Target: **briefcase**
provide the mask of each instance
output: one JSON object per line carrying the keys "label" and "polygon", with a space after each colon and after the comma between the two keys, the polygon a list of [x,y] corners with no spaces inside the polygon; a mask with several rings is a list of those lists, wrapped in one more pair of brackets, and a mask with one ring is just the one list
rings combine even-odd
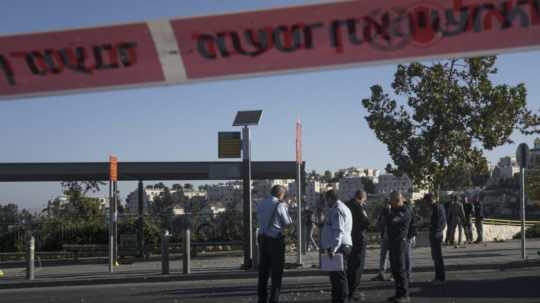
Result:
{"label": "briefcase", "polygon": [[344,271],[344,261],[343,254],[339,253],[336,253],[332,258],[327,254],[322,254],[320,259],[321,261],[321,271],[328,272],[340,272]]}

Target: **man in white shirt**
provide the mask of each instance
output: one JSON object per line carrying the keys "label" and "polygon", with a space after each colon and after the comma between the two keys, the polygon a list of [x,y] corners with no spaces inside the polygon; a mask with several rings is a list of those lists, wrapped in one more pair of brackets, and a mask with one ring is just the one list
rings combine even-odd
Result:
{"label": "man in white shirt", "polygon": [[330,272],[330,279],[332,287],[332,303],[344,303],[348,294],[348,285],[346,273],[346,269],[347,259],[352,250],[352,233],[353,223],[352,214],[347,206],[337,198],[337,194],[335,190],[330,190],[325,193],[325,198],[327,202],[328,208],[326,215],[326,219],[321,232],[321,252],[326,253],[331,257],[338,253],[343,254],[344,267],[343,271]]}
{"label": "man in white shirt", "polygon": [[293,223],[288,213],[288,205],[283,201],[286,194],[286,189],[282,186],[277,185],[272,188],[270,197],[257,205],[257,215],[259,227],[259,235],[258,233],[260,255],[258,287],[258,303],[268,303],[268,292],[267,287],[270,274],[272,282],[271,288],[270,303],[275,303],[279,302],[279,297],[285,260],[285,243],[283,233],[284,228]]}

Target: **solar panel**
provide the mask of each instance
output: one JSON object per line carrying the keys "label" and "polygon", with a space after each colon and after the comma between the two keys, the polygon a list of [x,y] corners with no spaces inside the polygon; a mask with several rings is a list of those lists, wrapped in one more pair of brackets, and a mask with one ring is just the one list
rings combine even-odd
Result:
{"label": "solar panel", "polygon": [[254,111],[238,111],[234,121],[233,126],[258,125],[262,115],[262,110],[258,110]]}

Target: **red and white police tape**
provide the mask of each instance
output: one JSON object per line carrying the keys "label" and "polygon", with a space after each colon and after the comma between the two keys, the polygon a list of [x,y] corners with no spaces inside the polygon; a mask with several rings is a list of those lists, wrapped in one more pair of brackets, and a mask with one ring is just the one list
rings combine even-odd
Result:
{"label": "red and white police tape", "polygon": [[145,22],[130,24],[0,37],[0,99],[7,100],[23,97],[156,85],[178,84],[196,81],[248,77],[273,73],[283,73],[427,59],[481,55],[536,49],[540,47],[540,0],[410,0],[362,1],[344,1],[220,15]]}

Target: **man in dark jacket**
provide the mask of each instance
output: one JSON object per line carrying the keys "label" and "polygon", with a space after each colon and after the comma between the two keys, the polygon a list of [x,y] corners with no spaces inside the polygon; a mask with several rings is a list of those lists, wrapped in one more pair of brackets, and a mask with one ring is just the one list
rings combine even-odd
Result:
{"label": "man in dark jacket", "polygon": [[[379,273],[376,277],[372,278],[372,281],[386,281],[385,273],[389,267],[387,260],[388,252],[388,235],[386,226],[387,224],[387,219],[390,214],[391,208],[390,202],[388,198],[384,202],[384,206],[379,215],[377,221],[377,226],[380,231],[380,248],[379,269]],[[391,276],[389,279],[390,280],[394,279]]]}
{"label": "man in dark jacket", "polygon": [[[454,246],[455,242],[455,232],[457,228],[459,233],[458,237],[458,241],[456,247],[461,244],[461,238],[462,230],[461,225],[465,220],[465,216],[464,209],[462,204],[459,200],[457,196],[453,196],[452,201],[449,207],[448,220],[448,227],[449,233],[447,233],[447,237],[449,237],[449,243]],[[447,241],[448,243],[448,238]]]}
{"label": "man in dark jacket", "polygon": [[358,292],[358,290],[365,264],[366,252],[368,237],[367,231],[370,223],[366,209],[367,193],[364,191],[357,191],[354,198],[346,204],[352,213],[353,223],[352,235],[353,245],[352,252],[348,261],[348,280],[349,292],[348,296],[350,301],[360,301],[364,295]]}
{"label": "man in dark jacket", "polygon": [[407,242],[405,254],[405,270],[408,281],[411,282],[412,266],[412,251],[416,243],[416,212],[414,206],[411,201],[407,200],[405,204],[408,209],[410,213],[411,220],[407,237]]}
{"label": "man in dark jacket", "polygon": [[409,286],[407,277],[405,271],[405,251],[407,243],[407,239],[409,232],[411,217],[411,213],[404,203],[405,200],[403,196],[400,192],[391,192],[390,199],[392,208],[387,221],[387,229],[389,241],[389,248],[392,273],[395,281],[396,291],[396,295],[388,299],[388,301],[397,303],[410,302],[409,293]]}
{"label": "man in dark jacket", "polygon": [[445,281],[445,270],[443,257],[442,252],[443,231],[446,226],[446,214],[444,206],[440,205],[433,197],[432,194],[426,194],[424,197],[424,202],[432,204],[432,213],[430,225],[430,234],[429,234],[431,249],[431,253],[433,261],[434,261],[435,273],[434,285],[442,285]]}
{"label": "man in dark jacket", "polygon": [[474,207],[473,205],[468,198],[469,197],[464,197],[464,202],[463,206],[465,215],[465,222],[463,223],[465,234],[466,239],[466,243],[470,244],[473,242],[472,227],[472,218],[474,214]]}
{"label": "man in dark jacket", "polygon": [[484,214],[484,209],[479,197],[476,197],[475,201],[474,206],[475,224],[477,232],[477,239],[474,243],[482,243],[483,241],[483,220],[485,215]]}

